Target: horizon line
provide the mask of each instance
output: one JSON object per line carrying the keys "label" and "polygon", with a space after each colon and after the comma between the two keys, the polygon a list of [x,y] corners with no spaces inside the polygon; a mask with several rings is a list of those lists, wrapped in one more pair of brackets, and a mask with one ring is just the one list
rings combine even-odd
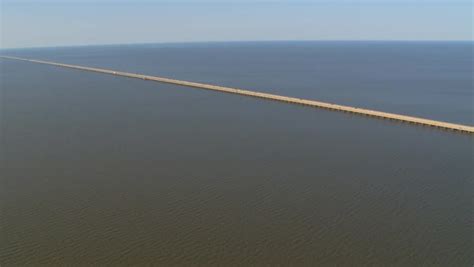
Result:
{"label": "horizon line", "polygon": [[47,46],[34,46],[16,47],[12,47],[0,48],[0,51],[11,50],[36,49],[59,48],[91,47],[108,46],[119,46],[142,45],[151,45],[155,44],[160,45],[164,45],[168,44],[172,45],[183,44],[199,44],[222,43],[257,43],[280,42],[445,42],[474,42],[474,39],[468,40],[470,39],[458,39],[446,40],[428,39],[424,40],[416,39],[357,39],[353,40],[347,39],[323,39],[293,40],[289,39],[287,40],[239,40],[237,41],[233,40],[195,41],[180,41],[158,42],[141,42],[119,43],[108,43],[86,44],[57,45]]}

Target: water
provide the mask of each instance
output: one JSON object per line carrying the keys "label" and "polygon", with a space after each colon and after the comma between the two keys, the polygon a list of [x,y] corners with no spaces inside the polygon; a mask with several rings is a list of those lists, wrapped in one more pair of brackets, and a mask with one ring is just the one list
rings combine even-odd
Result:
{"label": "water", "polygon": [[[319,265],[472,266],[473,137],[469,135],[334,112],[176,86],[20,62],[1,60],[1,105],[2,167],[0,181],[0,265],[5,266],[43,265],[147,265]],[[472,55],[465,55],[473,46],[456,43],[394,43],[372,44],[352,43],[263,43],[253,44],[159,45],[73,48],[7,51],[11,54],[220,84],[354,104],[400,112],[467,124],[472,121],[472,78],[465,75],[472,69]],[[365,58],[357,68],[347,66],[356,58]],[[316,65],[315,54],[325,58],[327,65]],[[385,62],[388,52],[396,63]],[[383,83],[383,90],[373,89]],[[400,72],[391,68],[400,65]]]}

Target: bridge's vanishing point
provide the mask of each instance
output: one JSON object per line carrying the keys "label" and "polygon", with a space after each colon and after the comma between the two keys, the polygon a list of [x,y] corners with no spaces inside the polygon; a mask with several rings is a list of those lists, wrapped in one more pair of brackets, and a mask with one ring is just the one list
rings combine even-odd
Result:
{"label": "bridge's vanishing point", "polygon": [[366,109],[340,105],[311,100],[284,96],[234,88],[213,85],[179,80],[139,74],[96,68],[74,65],[38,60],[28,59],[6,56],[0,56],[0,58],[18,60],[55,66],[113,75],[159,82],[197,88],[222,92],[271,100],[320,108],[351,113],[361,115],[397,121],[414,124],[439,128],[467,133],[474,134],[474,127],[472,126],[451,123],[426,119],[416,117],[383,112]]}

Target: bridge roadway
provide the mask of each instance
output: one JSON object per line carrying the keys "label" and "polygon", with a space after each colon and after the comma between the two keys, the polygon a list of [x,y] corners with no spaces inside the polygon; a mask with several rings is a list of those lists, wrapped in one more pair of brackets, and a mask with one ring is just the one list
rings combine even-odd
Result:
{"label": "bridge roadway", "polygon": [[113,75],[159,82],[183,86],[210,90],[227,93],[253,97],[295,104],[344,112],[402,122],[456,131],[470,134],[474,134],[474,127],[472,126],[451,123],[397,114],[377,111],[366,109],[329,103],[312,100],[284,96],[234,88],[213,85],[193,82],[185,81],[153,76],[123,72],[105,69],[66,64],[39,60],[29,59],[7,56],[0,56],[0,58],[25,61],[35,63],[44,64],[67,68]]}

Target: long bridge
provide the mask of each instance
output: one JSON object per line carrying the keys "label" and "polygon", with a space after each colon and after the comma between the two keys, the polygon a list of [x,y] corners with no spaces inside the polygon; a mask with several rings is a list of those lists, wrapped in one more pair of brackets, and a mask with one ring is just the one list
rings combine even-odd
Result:
{"label": "long bridge", "polygon": [[335,104],[312,100],[298,98],[279,95],[240,89],[193,82],[139,74],[111,70],[105,69],[66,64],[40,60],[29,59],[7,56],[0,56],[0,58],[24,61],[61,67],[106,74],[139,79],[190,87],[246,96],[294,104],[326,109],[331,110],[384,119],[419,125],[456,131],[470,134],[474,134],[474,127],[472,126],[451,123],[398,114],[384,112],[367,109]]}

